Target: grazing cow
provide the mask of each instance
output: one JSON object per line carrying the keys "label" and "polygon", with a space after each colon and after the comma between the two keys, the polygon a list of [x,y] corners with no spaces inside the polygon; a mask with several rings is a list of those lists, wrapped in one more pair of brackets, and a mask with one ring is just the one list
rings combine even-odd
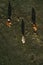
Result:
{"label": "grazing cow", "polygon": [[36,19],[36,13],[34,8],[32,6],[32,25],[34,33],[38,32],[37,31]]}
{"label": "grazing cow", "polygon": [[10,27],[11,27],[11,23],[12,25],[11,20],[11,11],[12,11],[10,2],[9,0],[8,7],[8,21],[6,23],[7,26]]}
{"label": "grazing cow", "polygon": [[21,26],[22,38],[22,43],[25,43],[25,38],[24,34],[25,30],[25,25],[23,20],[22,18]]}

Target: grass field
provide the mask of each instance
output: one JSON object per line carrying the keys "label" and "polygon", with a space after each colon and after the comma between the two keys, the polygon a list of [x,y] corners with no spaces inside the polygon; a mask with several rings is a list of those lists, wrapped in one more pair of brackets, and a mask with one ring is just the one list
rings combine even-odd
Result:
{"label": "grass field", "polygon": [[[7,20],[7,14],[8,0],[1,0],[0,3],[0,65],[43,65],[43,0],[11,0],[12,8],[12,24],[11,28],[7,27],[5,24]],[[37,17],[36,21],[38,26],[38,32],[37,30],[38,34],[39,35],[35,35],[33,32],[31,22],[31,11],[32,7],[34,7],[36,12],[36,17],[37,15],[36,19]],[[21,39],[22,34],[21,33],[21,18],[19,22],[17,20],[17,16],[22,17],[24,18],[25,24],[25,31],[26,43],[24,44],[22,44]]]}

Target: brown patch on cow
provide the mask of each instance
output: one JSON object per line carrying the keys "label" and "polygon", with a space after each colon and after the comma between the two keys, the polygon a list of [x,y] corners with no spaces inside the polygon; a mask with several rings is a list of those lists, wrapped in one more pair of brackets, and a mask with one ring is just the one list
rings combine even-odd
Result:
{"label": "brown patch on cow", "polygon": [[11,27],[12,24],[11,21],[7,21],[6,24],[6,26]]}

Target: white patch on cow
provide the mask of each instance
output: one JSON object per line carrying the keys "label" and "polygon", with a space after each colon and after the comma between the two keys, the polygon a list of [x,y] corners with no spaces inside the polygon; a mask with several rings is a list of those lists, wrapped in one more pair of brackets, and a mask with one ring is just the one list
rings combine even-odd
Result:
{"label": "white patch on cow", "polygon": [[21,40],[24,45],[25,42],[25,38],[26,37],[22,36],[22,40]]}
{"label": "white patch on cow", "polygon": [[7,20],[10,21],[10,19]]}
{"label": "white patch on cow", "polygon": [[17,21],[19,22],[19,18]]}

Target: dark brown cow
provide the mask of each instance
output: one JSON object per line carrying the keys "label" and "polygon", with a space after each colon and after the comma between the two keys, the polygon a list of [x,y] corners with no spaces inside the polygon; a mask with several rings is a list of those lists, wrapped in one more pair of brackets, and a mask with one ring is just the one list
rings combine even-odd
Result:
{"label": "dark brown cow", "polygon": [[37,31],[36,19],[36,13],[34,8],[32,6],[32,25],[34,33],[38,32]]}
{"label": "dark brown cow", "polygon": [[12,9],[11,8],[11,4],[9,0],[8,7],[8,21],[6,23],[7,26],[10,27],[11,27],[11,23],[12,25],[11,20],[11,13]]}

